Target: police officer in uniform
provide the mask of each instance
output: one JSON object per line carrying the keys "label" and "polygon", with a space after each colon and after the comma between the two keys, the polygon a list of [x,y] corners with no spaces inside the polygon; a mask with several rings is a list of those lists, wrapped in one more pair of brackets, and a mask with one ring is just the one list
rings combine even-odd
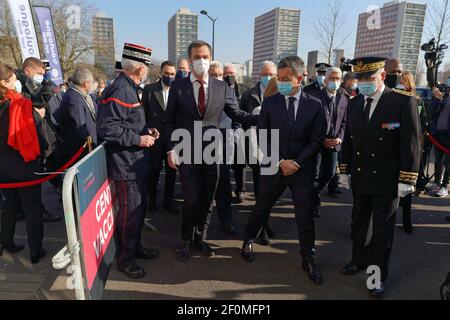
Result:
{"label": "police officer in uniform", "polygon": [[116,236],[118,244],[118,270],[131,278],[141,278],[145,276],[145,271],[135,263],[135,259],[154,259],[159,255],[157,250],[144,248],[141,242],[141,232],[145,218],[147,191],[147,182],[149,171],[149,148],[153,146],[159,137],[157,129],[149,129],[146,124],[144,108],[142,104],[142,92],[141,85],[146,82],[151,62],[151,50],[134,44],[125,44],[122,59],[122,71],[111,86],[106,88],[101,99],[101,103],[99,108],[97,125],[99,137],[108,142],[107,149],[107,158],[109,178],[114,182],[115,192],[119,205],[116,219],[117,223]]}
{"label": "police officer in uniform", "polygon": [[320,97],[321,93],[325,86],[325,82],[326,74],[327,69],[333,67],[329,64],[325,63],[319,63],[315,65],[316,71],[316,79],[310,84],[306,86],[305,86],[303,90],[307,93],[312,95],[316,97]]}
{"label": "police officer in uniform", "polygon": [[384,83],[386,76],[384,69],[386,58],[367,57],[351,60],[361,94],[350,101],[352,111],[347,126],[347,132],[344,139],[340,169],[343,183],[348,182],[348,174],[350,174],[354,200],[353,221],[353,253],[351,262],[342,269],[344,275],[354,275],[372,265],[379,266],[381,273],[381,284],[369,292],[377,298],[385,294],[385,283],[389,275],[388,264],[393,244],[396,213],[399,205],[399,199],[414,192],[418,176],[420,157],[420,136],[417,100],[411,95],[403,91],[388,89]]}

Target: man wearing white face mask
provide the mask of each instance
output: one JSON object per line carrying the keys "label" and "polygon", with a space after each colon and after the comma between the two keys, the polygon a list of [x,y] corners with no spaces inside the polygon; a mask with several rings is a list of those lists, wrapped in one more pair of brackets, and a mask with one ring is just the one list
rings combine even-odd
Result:
{"label": "man wearing white face mask", "polygon": [[316,208],[314,213],[316,218],[320,217],[320,193],[328,184],[335,175],[338,161],[338,157],[344,137],[346,126],[348,98],[340,89],[342,80],[342,72],[340,68],[333,67],[326,70],[325,86],[320,95],[323,109],[327,122],[327,129],[326,138],[324,142],[322,151],[319,155],[316,168],[317,188]]}
{"label": "man wearing white face mask", "polygon": [[[246,125],[256,125],[257,117],[240,110],[234,90],[224,82],[209,76],[212,47],[204,41],[194,41],[188,48],[189,61],[193,66],[191,75],[184,79],[174,82],[170,91],[167,109],[165,114],[166,142],[168,153],[168,163],[174,169],[179,170],[184,198],[184,202],[182,222],[182,236],[184,243],[183,247],[179,252],[178,259],[184,263],[190,256],[192,247],[209,257],[214,255],[212,248],[205,242],[212,209],[212,204],[217,187],[218,175],[218,163],[208,164],[202,157],[204,145],[203,144],[201,152],[195,152],[194,144],[196,139],[202,141],[203,133],[209,129],[218,130],[220,126],[220,120],[223,112],[234,121]],[[174,149],[176,144],[172,139],[172,135],[176,129],[182,129],[188,131],[192,140],[191,149],[192,158],[183,158],[183,164]],[[198,136],[194,129],[196,124],[202,124],[202,137]]]}
{"label": "man wearing white face mask", "polygon": [[413,94],[387,88],[384,83],[386,76],[384,68],[386,58],[366,57],[351,61],[358,83],[360,94],[349,102],[349,107],[352,111],[348,119],[346,135],[344,139],[340,169],[343,180],[347,180],[350,173],[354,201],[352,233],[354,241],[352,259],[341,271],[346,275],[354,275],[373,265],[378,266],[381,270],[381,284],[369,293],[377,298],[385,294],[385,284],[389,275],[389,261],[394,239],[394,230],[400,198],[414,192],[418,177],[420,158],[420,130],[417,101]]}

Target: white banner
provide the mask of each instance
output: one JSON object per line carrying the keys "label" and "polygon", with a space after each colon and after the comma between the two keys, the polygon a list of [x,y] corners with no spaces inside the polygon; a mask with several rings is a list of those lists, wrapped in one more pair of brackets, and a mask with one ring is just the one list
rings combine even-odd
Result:
{"label": "white banner", "polygon": [[10,10],[14,23],[16,30],[16,32],[20,46],[22,55],[22,59],[24,60],[30,57],[40,58],[40,55],[38,45],[32,14],[30,7],[29,0],[8,0]]}

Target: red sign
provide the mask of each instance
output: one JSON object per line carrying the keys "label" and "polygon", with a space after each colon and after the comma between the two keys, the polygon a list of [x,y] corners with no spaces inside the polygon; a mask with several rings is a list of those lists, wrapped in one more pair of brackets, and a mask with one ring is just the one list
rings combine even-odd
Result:
{"label": "red sign", "polygon": [[113,200],[112,193],[108,179],[94,197],[81,217],[81,226],[85,264],[88,286],[91,289],[103,258],[108,247],[114,235],[115,224],[113,208]]}

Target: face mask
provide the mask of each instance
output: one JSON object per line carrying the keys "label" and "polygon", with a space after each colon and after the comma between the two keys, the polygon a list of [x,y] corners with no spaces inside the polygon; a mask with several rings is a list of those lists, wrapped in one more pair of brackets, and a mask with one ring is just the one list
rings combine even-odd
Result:
{"label": "face mask", "polygon": [[237,81],[235,76],[228,76],[224,78],[224,81],[229,85],[227,86],[231,86],[235,84],[236,84]]}
{"label": "face mask", "polygon": [[293,87],[291,82],[279,82],[278,85],[278,89],[279,93],[285,96],[289,96],[292,93]]}
{"label": "face mask", "polygon": [[369,97],[376,93],[377,89],[376,82],[359,82],[358,84],[358,88],[361,94],[367,97]]}
{"label": "face mask", "polygon": [[400,82],[400,76],[399,76],[395,74],[393,75],[387,75],[385,81],[386,86],[391,89],[397,88]]}
{"label": "face mask", "polygon": [[319,86],[323,87],[325,84],[325,76],[318,76],[317,78],[317,82],[319,85]]}
{"label": "face mask", "polygon": [[195,60],[193,63],[193,68],[196,74],[200,76],[205,76],[208,72],[210,68],[210,61],[205,59],[198,59],[200,60]]}
{"label": "face mask", "polygon": [[303,81],[302,82],[303,85],[307,85],[308,83],[308,77],[304,77]]}
{"label": "face mask", "polygon": [[21,93],[22,91],[22,85],[20,81],[18,80],[16,80],[15,83],[15,88],[16,92]]}
{"label": "face mask", "polygon": [[176,79],[183,79],[187,77],[189,73],[188,72],[184,70],[179,70],[181,71],[178,71],[176,75]]}
{"label": "face mask", "polygon": [[261,83],[264,88],[266,88],[267,87],[269,83],[272,78],[271,76],[264,76],[262,77],[261,78]]}
{"label": "face mask", "polygon": [[173,82],[174,82],[176,78],[174,77],[163,76],[162,79],[163,84],[168,87],[170,87]]}
{"label": "face mask", "polygon": [[397,86],[397,89],[401,90],[405,90],[405,86],[401,84]]}
{"label": "face mask", "polygon": [[359,84],[355,83],[349,88],[353,91],[357,90],[358,86],[358,85]]}
{"label": "face mask", "polygon": [[330,92],[335,92],[340,88],[341,84],[340,82],[332,82],[328,83],[328,86],[327,86]]}
{"label": "face mask", "polygon": [[33,77],[33,81],[38,84],[42,84],[44,80],[44,76],[42,75],[36,74],[38,75],[34,75]]}

